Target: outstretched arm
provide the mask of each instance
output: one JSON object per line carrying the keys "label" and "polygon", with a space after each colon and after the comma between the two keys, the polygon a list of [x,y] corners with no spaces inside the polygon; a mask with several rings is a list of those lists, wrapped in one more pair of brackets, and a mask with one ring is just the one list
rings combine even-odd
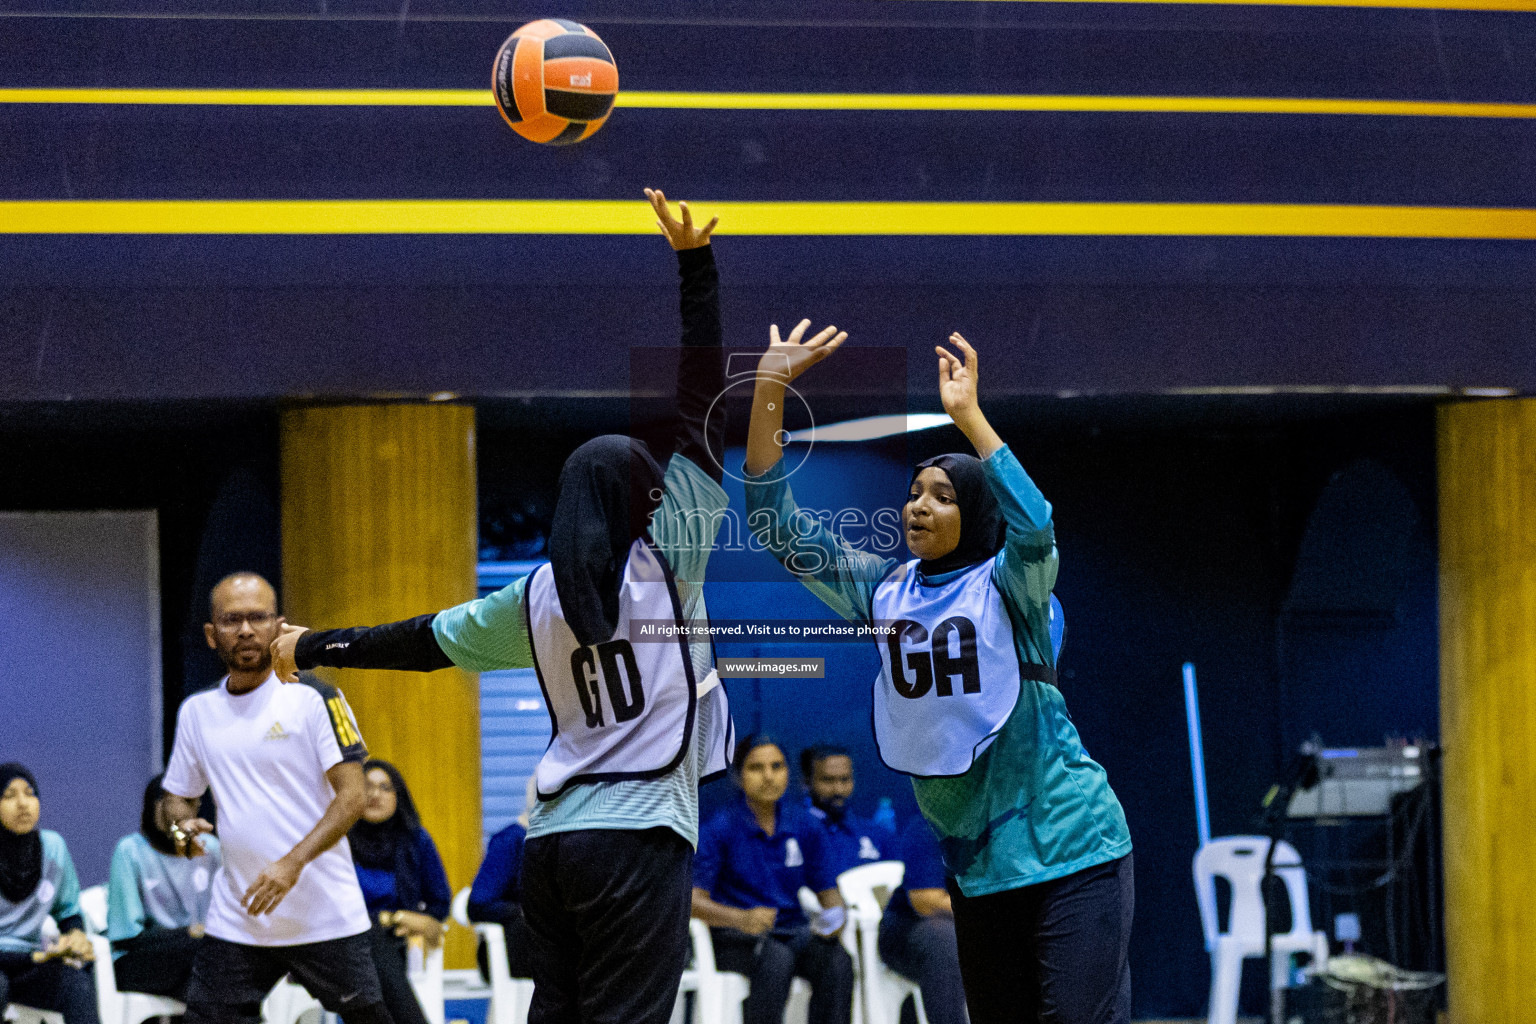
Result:
{"label": "outstretched arm", "polygon": [[286,624],[272,646],[274,669],[281,680],[295,682],[299,670],[320,667],[384,669],[427,672],[452,667],[453,663],[438,643],[433,630],[435,615],[422,616],[374,627],[362,627],[317,631],[310,631],[303,627]]}
{"label": "outstretched arm", "polygon": [[788,384],[815,363],[829,356],[847,336],[832,326],[801,342],[811,322],[806,320],[797,325],[786,340],[781,340],[776,324],[770,330],[770,344],[758,366],[749,435],[744,479],[749,527],[762,545],[824,603],[849,622],[869,619],[871,595],[876,584],[895,566],[895,560],[852,547],[814,515],[796,506],[782,466],[783,407]]}
{"label": "outstretched arm", "polygon": [[296,682],[299,670],[320,667],[387,669],[429,672],[455,666],[472,672],[531,667],[532,659],[524,611],[527,579],[526,575],[499,591],[440,612],[380,626],[314,631],[286,623],[271,648],[274,673],[285,682]]}
{"label": "outstretched arm", "polygon": [[1050,505],[981,412],[977,397],[978,363],[976,350],[957,332],[948,339],[963,354],[959,356],[938,346],[940,389],[946,411],[974,445],[1006,523],[1007,535],[1000,563],[994,570],[994,578],[1015,612],[1024,618],[1041,664],[1052,665],[1049,640],[1048,604],[1059,566]]}
{"label": "outstretched arm", "polygon": [[783,409],[786,390],[789,384],[812,366],[831,355],[847,339],[847,332],[840,332],[833,326],[828,326],[807,340],[801,341],[812,322],[807,319],[797,324],[787,339],[781,340],[777,324],[770,325],[770,345],[760,360],[756,376],[745,464],[747,475],[758,476],[770,469],[782,456]]}
{"label": "outstretched arm", "polygon": [[723,476],[722,465],[725,418],[720,411],[711,419],[709,410],[724,388],[724,376],[718,278],[710,236],[718,222],[717,216],[702,228],[694,226],[692,212],[687,202],[678,203],[681,219],[673,218],[663,191],[647,189],[646,194],[657,216],[657,224],[678,255],[682,332],[676,395],[678,426],[674,449],[720,483]]}

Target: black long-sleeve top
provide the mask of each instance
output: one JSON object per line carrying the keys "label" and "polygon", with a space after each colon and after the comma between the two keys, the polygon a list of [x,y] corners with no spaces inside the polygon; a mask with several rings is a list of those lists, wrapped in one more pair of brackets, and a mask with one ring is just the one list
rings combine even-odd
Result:
{"label": "black long-sleeve top", "polygon": [[[677,252],[682,326],[676,393],[677,420],[673,450],[721,483],[725,421],[722,409],[709,418],[710,406],[725,387],[718,275],[712,245]],[[454,665],[437,642],[432,626],[435,613],[377,626],[312,631],[302,635],[296,647],[296,660],[301,671],[321,666],[430,672]]]}

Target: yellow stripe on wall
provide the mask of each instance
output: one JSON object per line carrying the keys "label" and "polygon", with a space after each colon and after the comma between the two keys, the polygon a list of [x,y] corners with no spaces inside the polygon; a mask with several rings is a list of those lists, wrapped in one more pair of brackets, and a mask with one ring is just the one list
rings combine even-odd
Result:
{"label": "yellow stripe on wall", "polygon": [[[909,111],[960,112],[1059,112],[1202,113],[1393,116],[1536,119],[1536,104],[1329,98],[1055,95],[812,93],[646,92],[621,92],[616,99],[616,107],[644,109]],[[489,90],[308,89],[142,89],[0,88],[0,104],[172,105],[215,106],[375,106],[488,107],[494,104]]]}
{"label": "yellow stripe on wall", "polygon": [[[1319,205],[1132,203],[704,202],[699,205],[722,220],[721,232],[742,235],[932,235],[1273,236],[1536,240],[1536,209]],[[648,234],[655,232],[654,217],[646,203],[614,200],[407,200],[191,201],[0,201],[0,234]]]}

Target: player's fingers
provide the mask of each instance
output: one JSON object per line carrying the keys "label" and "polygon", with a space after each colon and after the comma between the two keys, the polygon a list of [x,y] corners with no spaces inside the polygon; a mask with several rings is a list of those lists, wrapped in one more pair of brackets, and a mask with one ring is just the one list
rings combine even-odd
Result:
{"label": "player's fingers", "polygon": [[770,324],[770,345],[781,345],[782,343],[777,324]]}
{"label": "player's fingers", "polygon": [[787,342],[790,344],[799,345],[805,332],[809,327],[812,322],[808,319],[802,319],[791,332]]}
{"label": "player's fingers", "polygon": [[823,345],[835,334],[837,330],[835,326],[829,325],[811,338],[805,345],[808,348],[817,348]]}
{"label": "player's fingers", "polygon": [[693,227],[692,214],[688,205],[685,201],[679,203],[679,208],[681,213],[683,229],[691,231]]}
{"label": "player's fingers", "polygon": [[661,190],[654,190],[649,193],[649,197],[654,210],[662,223],[663,229],[670,233],[670,229],[676,226],[677,222],[671,215],[667,199]]}
{"label": "player's fingers", "polygon": [[966,367],[973,372],[976,370],[978,357],[975,348],[962,337],[957,331],[949,338],[963,353]]}
{"label": "player's fingers", "polygon": [[719,223],[719,218],[717,214],[711,220],[700,232],[700,237],[706,240],[710,237],[713,231]]}
{"label": "player's fingers", "polygon": [[847,332],[840,332],[824,345],[815,350],[815,361],[818,362],[830,356],[847,338]]}

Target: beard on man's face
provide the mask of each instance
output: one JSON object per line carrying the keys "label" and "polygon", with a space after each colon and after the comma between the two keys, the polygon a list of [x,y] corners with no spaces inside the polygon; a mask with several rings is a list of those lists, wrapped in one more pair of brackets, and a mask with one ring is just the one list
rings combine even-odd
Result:
{"label": "beard on man's face", "polygon": [[252,640],[253,641],[238,641],[226,647],[221,646],[219,653],[224,664],[230,671],[253,672],[270,668],[271,662],[270,648],[267,644]]}

